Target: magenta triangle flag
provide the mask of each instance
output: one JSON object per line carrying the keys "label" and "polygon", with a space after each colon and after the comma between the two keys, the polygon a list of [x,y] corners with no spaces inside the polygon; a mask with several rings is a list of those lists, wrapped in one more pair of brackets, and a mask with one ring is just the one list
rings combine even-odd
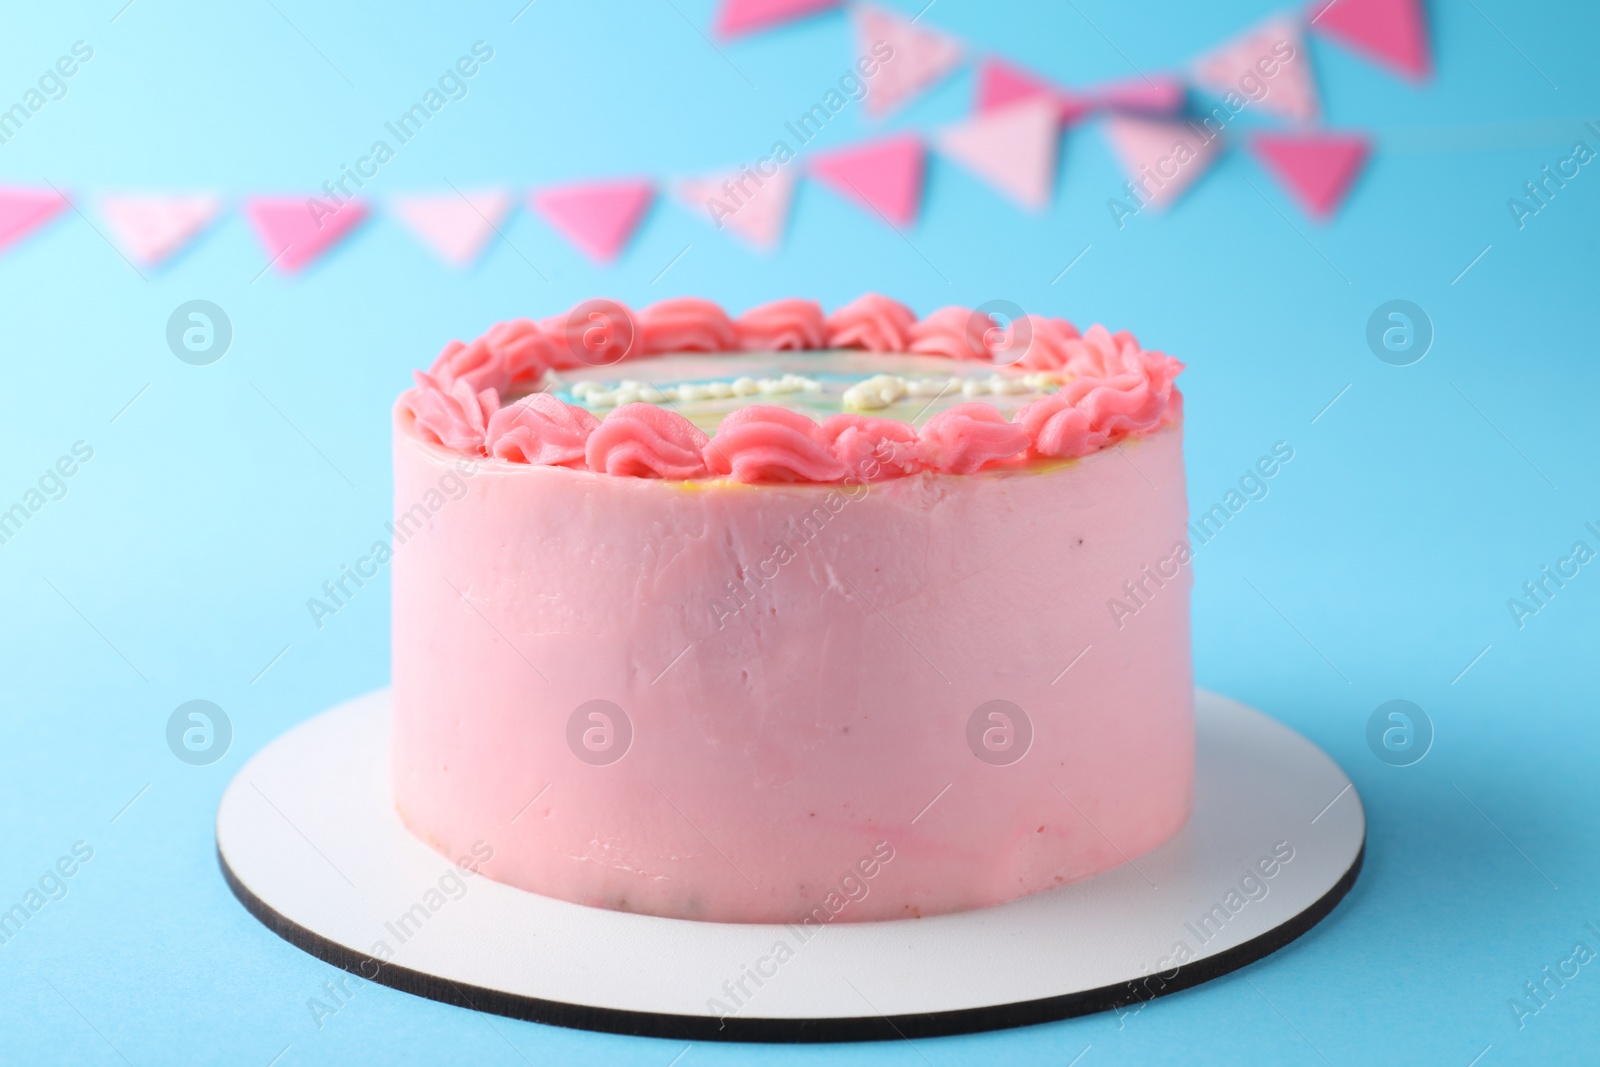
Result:
{"label": "magenta triangle flag", "polygon": [[532,206],[556,229],[588,256],[604,264],[615,260],[634,233],[654,198],[654,184],[647,179],[627,179],[572,184],[535,191],[531,197]]}
{"label": "magenta triangle flag", "polygon": [[1374,60],[1415,80],[1423,79],[1432,72],[1427,28],[1421,0],[1314,0],[1308,10],[1310,25],[1315,29],[1337,39]]}
{"label": "magenta triangle flag", "polygon": [[1194,65],[1195,83],[1219,95],[1234,94],[1249,105],[1301,123],[1314,122],[1320,111],[1310,59],[1297,20],[1279,15],[1202,56]]}
{"label": "magenta triangle flag", "polygon": [[843,0],[722,0],[714,22],[715,32],[724,39],[767,30],[779,25],[840,6]]}
{"label": "magenta triangle flag", "polygon": [[1370,141],[1365,135],[1328,133],[1300,134],[1258,133],[1251,141],[1252,150],[1262,163],[1311,215],[1320,219],[1330,218],[1343,202],[1366,162],[1370,149]]}
{"label": "magenta triangle flag", "polygon": [[1093,103],[1089,99],[1070,92],[1029,71],[1001,59],[990,57],[983,60],[978,67],[975,110],[985,112],[1030,99],[1046,97],[1056,102],[1061,120],[1068,123],[1077,121],[1093,110]]}
{"label": "magenta triangle flag", "polygon": [[266,254],[282,273],[295,273],[314,262],[348,236],[367,217],[368,209],[363,201],[349,200],[336,205],[318,197],[255,197],[246,202],[245,211]]}
{"label": "magenta triangle flag", "polygon": [[920,207],[925,165],[925,145],[915,134],[902,134],[814,156],[807,170],[815,178],[844,196],[866,207],[895,226],[908,226],[916,220]]}
{"label": "magenta triangle flag", "polygon": [[703,213],[716,228],[729,230],[760,251],[771,251],[781,244],[798,175],[792,168],[779,164],[771,176],[763,177],[751,169],[685,180],[678,183],[675,192],[680,201],[698,213]]}
{"label": "magenta triangle flag", "polygon": [[1023,207],[1038,211],[1048,206],[1054,185],[1061,127],[1060,108],[1054,99],[1043,95],[979,114],[961,123],[942,129],[934,141],[942,153],[952,158]]}
{"label": "magenta triangle flag", "polygon": [[100,210],[116,242],[133,261],[144,267],[159,266],[185,247],[218,218],[222,208],[222,198],[209,194],[124,194],[103,196],[100,201]]}
{"label": "magenta triangle flag", "polygon": [[68,206],[68,199],[56,190],[21,187],[0,187],[0,251],[6,250],[48,221]]}
{"label": "magenta triangle flag", "polygon": [[1170,206],[1214,162],[1220,151],[1220,137],[1208,137],[1183,121],[1114,115],[1107,120],[1107,133],[1139,200],[1148,201],[1158,208]]}
{"label": "magenta triangle flag", "polygon": [[425,195],[415,195],[396,198],[392,205],[394,211],[416,235],[445,262],[458,267],[468,266],[478,258],[513,206],[514,196],[503,188]]}
{"label": "magenta triangle flag", "polygon": [[899,13],[864,2],[854,9],[859,57],[877,62],[876,72],[865,80],[868,88],[864,103],[868,115],[873,118],[883,118],[930,88],[957,68],[963,60],[963,46],[954,38],[919,25]]}

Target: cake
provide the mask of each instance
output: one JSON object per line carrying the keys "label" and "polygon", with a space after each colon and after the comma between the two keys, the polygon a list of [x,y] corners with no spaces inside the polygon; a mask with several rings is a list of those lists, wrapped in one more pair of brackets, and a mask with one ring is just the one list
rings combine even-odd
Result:
{"label": "cake", "polygon": [[451,342],[394,407],[392,783],[398,813],[411,832],[446,856],[474,855],[488,878],[575,903],[694,921],[809,924],[914,918],[999,904],[1135,861],[1180,829],[1190,808],[1195,748],[1179,363],[1122,333],[1024,314],[1002,324],[981,311],[947,307],[922,319],[895,301],[871,294],[827,314],[814,301],[784,300],[732,317],[710,301],[675,298],[638,311],[595,300],[551,319],[502,322],[470,344]]}

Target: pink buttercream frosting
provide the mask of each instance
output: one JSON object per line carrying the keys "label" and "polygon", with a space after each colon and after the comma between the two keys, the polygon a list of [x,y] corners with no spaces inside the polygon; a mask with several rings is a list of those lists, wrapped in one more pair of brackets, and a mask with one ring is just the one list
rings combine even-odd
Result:
{"label": "pink buttercream frosting", "polygon": [[581,303],[564,315],[545,318],[539,324],[539,330],[552,340],[554,354],[551,369],[563,370],[581,366],[607,366],[640,355],[639,323],[631,310],[616,301],[596,299]]}
{"label": "pink buttercream frosting", "polygon": [[803,414],[770,405],[754,405],[731,413],[724,418],[715,435],[704,447],[703,452],[707,465],[713,472],[747,482],[833,482],[845,477],[848,469],[833,452],[830,442],[818,424]]}
{"label": "pink buttercream frosting", "polygon": [[823,311],[817,302],[800,299],[785,299],[751,309],[735,321],[740,347],[748,351],[771,351],[821,349],[827,344],[827,331]]}
{"label": "pink buttercream frosting", "polygon": [[1067,367],[1079,375],[1068,380],[1059,392],[1042,398],[1019,412],[1016,420],[1026,430],[1036,455],[1076,459],[1128,437],[1149,433],[1179,415],[1181,399],[1172,385],[1183,364],[1162,354],[1143,352],[1129,333],[1112,334],[1096,325],[1080,340],[1066,341]]}
{"label": "pink buttercream frosting", "polygon": [[910,352],[942,356],[956,360],[988,360],[989,343],[988,332],[998,327],[991,318],[960,307],[945,307],[912,326]]}
{"label": "pink buttercream frosting", "polygon": [[828,347],[858,348],[876,352],[908,352],[912,341],[911,331],[917,321],[915,313],[904,305],[878,294],[868,293],[834,312],[826,321]]}
{"label": "pink buttercream frosting", "polygon": [[624,405],[612,411],[587,438],[585,456],[589,469],[615,475],[689,480],[708,472],[701,453],[708,441],[708,437],[680,414],[641,401]]}
{"label": "pink buttercream frosting", "polygon": [[1074,325],[1063,319],[1032,315],[1026,315],[1012,321],[1006,328],[999,347],[1013,366],[1036,371],[1055,371],[1067,366],[1070,356],[1069,343],[1080,336]]}
{"label": "pink buttercream frosting", "polygon": [[488,421],[485,446],[489,454],[507,461],[530,464],[584,468],[587,442],[601,421],[588,411],[564,403],[550,394],[536,393],[495,412]]}
{"label": "pink buttercream frosting", "polygon": [[847,414],[833,415],[822,422],[820,428],[823,436],[831,445],[834,455],[851,471],[869,481],[908,475],[927,468],[921,440],[915,428],[898,420]]}
{"label": "pink buttercream frosting", "polygon": [[925,454],[936,468],[950,473],[968,474],[1016,456],[1029,446],[1029,435],[1024,427],[1006,420],[1000,412],[990,405],[975,402],[957,405],[934,416],[922,429],[921,438]]}
{"label": "pink buttercream frosting", "polygon": [[469,380],[459,380],[447,385],[424,372],[413,372],[417,385],[402,395],[401,404],[411,412],[419,437],[458,451],[482,455],[489,420],[499,407],[498,393],[492,387],[476,391]]}
{"label": "pink buttercream frosting", "polygon": [[[401,417],[395,425],[395,525],[406,542],[393,556],[392,794],[399,816],[419,839],[450,858],[492,844],[481,873],[497,882],[579,904],[705,922],[833,924],[903,919],[995,905],[1135,862],[1179,831],[1189,810],[1194,760],[1188,557],[1181,426],[1130,443],[1131,464],[1105,450],[1076,463],[964,476],[921,474],[871,484],[772,484],[755,492],[728,479],[693,486],[488,460],[463,474],[459,455],[419,438]],[[985,758],[994,728],[1016,722],[984,711],[998,697],[1031,721],[1031,743],[1002,766]],[[617,728],[599,741],[613,762],[592,763],[572,724]],[[1140,584],[1136,613],[1107,611],[1129,579]]]}
{"label": "pink buttercream frosting", "polygon": [[[867,294],[826,316],[812,300],[788,299],[762,305],[734,319],[711,301],[687,297],[661,301],[636,313],[612,301],[588,301],[562,317],[502,322],[471,343],[452,341],[399,403],[414,414],[418,435],[456,450],[536,465],[581,466],[615,475],[685,479],[717,474],[740,481],[839,481],[874,457],[875,478],[906,476],[924,470],[968,474],[1017,457],[1079,458],[1130,437],[1147,435],[1181,418],[1182,397],[1173,384],[1183,364],[1163,353],[1143,350],[1132,334],[1093,326],[1083,335],[1067,320],[1023,314],[1002,328],[990,317],[961,307],[944,307],[920,321],[908,307],[877,294]],[[537,386],[547,372],[665,353],[847,348],[988,362],[1061,376],[1061,389],[1022,409],[1010,420],[989,404],[965,403],[936,414],[920,432],[895,420],[842,415],[820,425],[793,411],[760,405],[728,414],[707,447],[706,435],[677,413],[648,404],[626,404],[603,420],[552,399],[507,408],[491,426],[503,394]]]}
{"label": "pink buttercream frosting", "polygon": [[639,349],[643,355],[693,351],[716,352],[737,350],[740,346],[738,332],[733,322],[721,307],[704,299],[686,297],[664,300],[646,308],[637,314],[640,332]]}

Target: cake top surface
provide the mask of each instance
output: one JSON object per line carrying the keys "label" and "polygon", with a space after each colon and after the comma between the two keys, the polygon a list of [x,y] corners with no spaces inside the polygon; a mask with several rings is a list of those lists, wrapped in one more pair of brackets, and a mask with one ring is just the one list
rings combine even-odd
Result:
{"label": "cake top surface", "polygon": [[830,416],[849,413],[894,419],[919,427],[944,409],[980,398],[1010,416],[1031,402],[1060,388],[1060,375],[969,361],[954,364],[948,357],[831,349],[819,351],[740,352],[709,354],[670,354],[609,367],[586,367],[548,373],[542,390],[602,417],[626,403],[643,402],[671,407],[701,429],[712,434],[729,413],[758,403],[803,412],[820,423]]}
{"label": "cake top surface", "polygon": [[586,301],[562,317],[502,322],[471,343],[451,342],[396,405],[399,428],[431,444],[512,464],[571,468],[616,476],[768,482],[875,480],[929,471],[958,474],[1026,467],[1041,460],[1076,458],[1158,430],[1181,418],[1181,396],[1172,384],[1183,365],[1162,353],[1143,350],[1131,334],[1094,326],[1082,334],[1066,320],[1021,314],[1003,323],[982,309],[946,308],[920,320],[906,306],[870,293],[828,315],[812,301],[784,300],[753,309],[735,319],[711,302],[690,298],[666,300],[636,313],[610,300]]}

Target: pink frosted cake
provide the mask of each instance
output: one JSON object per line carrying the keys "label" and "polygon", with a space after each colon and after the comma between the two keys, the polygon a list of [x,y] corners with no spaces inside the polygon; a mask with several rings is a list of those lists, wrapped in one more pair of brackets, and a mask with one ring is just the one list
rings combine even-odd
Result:
{"label": "pink frosted cake", "polygon": [[483,873],[506,884],[584,904],[685,919],[779,923],[899,919],[994,905],[1105,871],[1158,846],[1182,826],[1190,808],[1194,754],[1185,495],[1177,360],[1142,349],[1131,335],[1028,315],[1001,326],[984,314],[950,307],[921,320],[900,304],[871,294],[827,315],[812,301],[784,300],[732,318],[708,301],[677,298],[637,312],[596,300],[552,320],[503,322],[469,345],[453,341],[395,406],[396,531],[393,561],[393,787],[400,815],[414,833],[447,856],[479,855]]}

